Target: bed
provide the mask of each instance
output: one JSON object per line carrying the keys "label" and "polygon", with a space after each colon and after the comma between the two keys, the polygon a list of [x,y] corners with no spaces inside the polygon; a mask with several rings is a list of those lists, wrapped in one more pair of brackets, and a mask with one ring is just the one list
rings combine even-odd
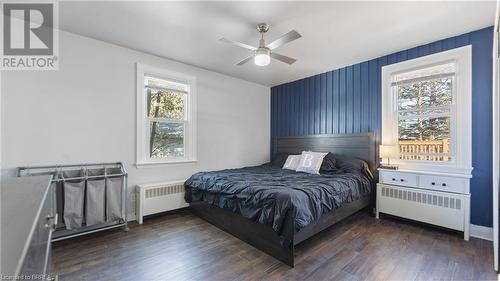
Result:
{"label": "bed", "polygon": [[197,173],[186,181],[186,199],[193,213],[214,225],[293,267],[295,246],[308,238],[341,220],[371,205],[373,196],[374,180],[372,175],[375,167],[375,142],[373,133],[366,134],[318,135],[295,137],[277,137],[275,150],[278,155],[299,154],[304,150],[328,152],[341,162],[342,169],[320,175],[315,175],[282,169],[280,160],[258,166],[209,172]]}

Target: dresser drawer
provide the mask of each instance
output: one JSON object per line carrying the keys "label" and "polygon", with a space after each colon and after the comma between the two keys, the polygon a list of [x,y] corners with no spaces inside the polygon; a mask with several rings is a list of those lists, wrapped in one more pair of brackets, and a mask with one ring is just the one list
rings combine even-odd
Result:
{"label": "dresser drawer", "polygon": [[419,182],[419,187],[438,191],[442,191],[458,193],[469,193],[466,189],[466,183],[467,179],[456,178],[450,177],[441,176],[421,175]]}
{"label": "dresser drawer", "polygon": [[391,185],[395,185],[413,187],[417,187],[417,175],[409,173],[393,172],[385,171],[382,173],[381,179],[382,183]]}

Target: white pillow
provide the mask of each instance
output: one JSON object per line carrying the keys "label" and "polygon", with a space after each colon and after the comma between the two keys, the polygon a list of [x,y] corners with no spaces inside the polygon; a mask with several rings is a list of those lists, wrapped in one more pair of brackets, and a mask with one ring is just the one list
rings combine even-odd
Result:
{"label": "white pillow", "polygon": [[301,158],[301,155],[289,155],[285,163],[282,168],[285,169],[296,170],[297,167]]}
{"label": "white pillow", "polygon": [[319,173],[324,157],[328,154],[326,153],[315,152],[307,151],[303,151],[301,157],[298,167],[296,169],[297,172],[303,172],[313,174],[321,174]]}

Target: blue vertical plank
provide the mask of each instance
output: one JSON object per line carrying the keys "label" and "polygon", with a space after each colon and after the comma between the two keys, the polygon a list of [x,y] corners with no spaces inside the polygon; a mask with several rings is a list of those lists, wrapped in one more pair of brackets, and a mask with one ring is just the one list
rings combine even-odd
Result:
{"label": "blue vertical plank", "polygon": [[328,72],[327,71],[326,80],[326,113],[327,111],[326,118],[327,119],[326,126],[326,133],[329,134],[333,134],[333,89],[332,85],[333,79],[333,72],[332,71]]}
{"label": "blue vertical plank", "polygon": [[301,126],[300,130],[299,135],[306,135],[305,129],[306,125],[305,126],[306,118],[306,105],[305,105],[307,98],[305,91],[305,82],[303,78],[302,80],[300,80],[301,101],[301,107],[300,122]]}
{"label": "blue vertical plank", "polygon": [[305,81],[305,85],[307,96],[306,103],[307,101],[307,123],[306,121],[307,126],[307,130],[306,135],[312,134],[313,130],[313,125],[312,125],[314,121],[313,111],[312,109],[314,101],[314,97],[310,91],[310,82],[311,78],[307,78]]}
{"label": "blue vertical plank", "polygon": [[363,62],[361,65],[361,73],[360,77],[361,81],[361,98],[362,102],[361,109],[361,127],[360,132],[370,132],[369,126],[370,120],[370,110],[369,105],[370,101],[369,84],[369,62]]}
{"label": "blue vertical plank", "polygon": [[307,103],[309,99],[307,95],[306,88],[306,83],[305,79],[302,79],[301,84],[302,93],[303,93],[304,102],[302,106],[303,110],[302,122],[303,124],[302,133],[300,134],[305,135],[309,134],[308,133],[308,126],[307,124],[308,120],[308,116]]}
{"label": "blue vertical plank", "polygon": [[470,44],[470,33],[466,33],[468,34],[465,34],[455,37],[455,41],[456,43],[455,48],[462,47]]}
{"label": "blue vertical plank", "polygon": [[288,126],[288,116],[287,103],[286,84],[285,84],[280,87],[281,92],[281,96],[282,110],[282,116],[283,114],[282,121],[282,136],[287,136]]}
{"label": "blue vertical plank", "polygon": [[339,126],[340,118],[340,109],[339,105],[340,101],[340,91],[339,93],[340,81],[339,77],[340,69],[339,71],[338,69],[333,71],[332,78],[332,114],[333,118],[332,123],[332,133],[335,134],[339,134],[340,132]]}
{"label": "blue vertical plank", "polygon": [[429,45],[430,53],[432,54],[440,52],[443,50],[442,43],[442,41],[438,41],[434,42],[430,44]]}
{"label": "blue vertical plank", "polygon": [[397,58],[397,54],[391,54],[387,56],[387,64],[390,65],[398,62]]}
{"label": "blue vertical plank", "polygon": [[285,130],[284,132],[285,136],[288,136],[290,131],[290,96],[288,91],[289,87],[289,84],[285,84],[283,88],[283,96],[285,108],[284,110],[285,114]]}
{"label": "blue vertical plank", "polygon": [[308,106],[307,113],[308,111],[308,116],[307,129],[308,127],[307,135],[313,134],[314,130],[314,96],[311,89],[312,87],[311,77],[309,77],[305,79],[306,85],[305,84],[308,100]]}
{"label": "blue vertical plank", "polygon": [[276,140],[275,125],[277,112],[276,111],[276,107],[275,96],[276,98],[275,91],[276,87],[272,87],[271,90],[271,136],[270,149],[271,153],[270,156],[272,161],[275,153],[274,148],[275,138]]}
{"label": "blue vertical plank", "polygon": [[300,85],[301,81],[299,80],[297,81],[295,81],[295,90],[297,91],[297,95],[295,99],[297,100],[296,104],[296,108],[297,112],[295,113],[297,118],[297,134],[295,135],[299,136],[301,135],[302,127],[302,103],[302,92],[300,88]]}
{"label": "blue vertical plank", "polygon": [[340,69],[339,78],[339,129],[339,133],[342,134],[346,133],[346,68],[342,68]]}
{"label": "blue vertical plank", "polygon": [[416,46],[415,48],[409,49],[407,52],[407,58],[408,60],[413,59],[418,57],[418,49]]}
{"label": "blue vertical plank", "polygon": [[388,64],[388,56],[384,56],[377,60],[378,66],[377,64],[376,90],[377,92],[376,97],[377,107],[375,119],[375,131],[377,139],[377,142],[380,143],[381,137],[381,108],[382,103],[381,96],[381,67]]}
{"label": "blue vertical plank", "polygon": [[320,82],[320,77],[321,76],[317,75],[313,77],[313,81],[314,89],[313,87],[314,95],[314,134],[319,134],[320,122],[321,122],[320,118],[321,114],[320,109],[321,111],[320,105],[321,99],[321,95],[319,86]]}
{"label": "blue vertical plank", "polygon": [[399,62],[407,60],[407,56],[408,56],[406,49],[405,51],[401,51],[396,54],[396,61]]}
{"label": "blue vertical plank", "polygon": [[362,102],[361,97],[361,64],[355,64],[353,67],[353,132],[356,133],[361,132],[361,106]]}
{"label": "blue vertical plank", "polygon": [[296,136],[300,136],[301,135],[300,131],[302,130],[302,121],[301,117],[302,113],[302,92],[300,89],[300,79],[299,81],[295,81],[294,85],[296,92],[296,98],[295,96],[296,104],[296,110],[295,114],[296,120],[297,129],[296,132]]}
{"label": "blue vertical plank", "polygon": [[298,121],[297,116],[297,108],[298,104],[297,97],[297,89],[295,85],[295,82],[291,82],[293,83],[290,83],[290,93],[292,102],[291,103],[292,113],[291,120],[292,124],[290,134],[292,136],[296,136],[297,134]]}
{"label": "blue vertical plank", "polygon": [[353,105],[353,96],[354,98],[353,89],[353,67],[352,65],[347,67],[346,76],[346,129],[345,133],[352,133],[353,131],[353,114],[354,110]]}
{"label": "blue vertical plank", "polygon": [[287,124],[288,129],[287,132],[287,136],[288,136],[292,135],[293,127],[293,96],[292,92],[291,83],[288,83],[286,88],[287,102],[287,110],[288,126]]}
{"label": "blue vertical plank", "polygon": [[420,56],[425,56],[430,54],[430,48],[428,43],[427,45],[423,45],[418,47],[419,56],[422,57]]}
{"label": "blue vertical plank", "polygon": [[295,136],[297,135],[298,127],[298,92],[295,81],[291,86],[292,106],[293,113],[292,114],[292,123],[293,123],[291,132],[290,133],[291,136]]}
{"label": "blue vertical plank", "polygon": [[453,37],[443,40],[443,49],[445,50],[449,50],[455,48],[456,48],[456,37]]}
{"label": "blue vertical plank", "polygon": [[285,136],[286,134],[286,104],[285,97],[284,86],[281,86],[279,89],[279,95],[280,111],[281,109],[280,116],[281,116],[280,121],[280,128],[279,133],[280,131],[280,136]]}
{"label": "blue vertical plank", "polygon": [[276,86],[276,93],[275,91],[276,99],[276,109],[278,112],[276,119],[276,136],[280,137],[281,120],[282,114],[281,116],[280,93],[280,87],[282,86]]}
{"label": "blue vertical plank", "polygon": [[320,103],[320,134],[326,134],[327,128],[326,130],[327,124],[327,117],[326,119],[327,113],[327,105],[326,98],[327,100],[326,93],[327,81],[326,76],[327,78],[327,73],[323,73],[320,77],[321,100]]}
{"label": "blue vertical plank", "polygon": [[378,110],[377,97],[378,93],[376,89],[377,87],[377,74],[379,70],[378,69],[378,59],[374,59],[369,61],[369,88],[370,94],[369,92],[370,98],[370,131],[375,131],[376,125],[376,113],[379,109]]}
{"label": "blue vertical plank", "polygon": [[308,80],[309,91],[311,96],[310,111],[310,127],[309,134],[315,134],[315,120],[316,122],[315,116],[316,98],[316,94],[314,91],[314,77],[309,77]]}
{"label": "blue vertical plank", "polygon": [[294,86],[296,90],[296,130],[296,134],[294,135],[300,135],[301,121],[300,117],[301,111],[301,91],[299,86],[299,82],[295,81]]}
{"label": "blue vertical plank", "polygon": [[492,60],[493,30],[488,28],[477,31],[471,34],[470,39],[472,46],[472,144],[472,156],[473,176],[471,180],[471,223],[491,227],[492,225],[492,169],[492,140],[493,136],[492,127],[492,92]]}

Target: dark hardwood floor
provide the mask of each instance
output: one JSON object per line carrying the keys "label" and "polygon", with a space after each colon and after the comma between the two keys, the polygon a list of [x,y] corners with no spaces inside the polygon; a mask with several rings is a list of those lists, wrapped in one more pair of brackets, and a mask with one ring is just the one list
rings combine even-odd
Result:
{"label": "dark hardwood floor", "polygon": [[129,232],[113,230],[54,243],[53,261],[55,273],[59,274],[59,280],[315,280],[498,280],[493,268],[492,242],[472,238],[469,242],[462,240],[461,234],[388,218],[377,220],[366,213],[358,213],[297,246],[296,267],[291,268],[198,218],[187,211],[146,219],[143,225],[132,224]]}

